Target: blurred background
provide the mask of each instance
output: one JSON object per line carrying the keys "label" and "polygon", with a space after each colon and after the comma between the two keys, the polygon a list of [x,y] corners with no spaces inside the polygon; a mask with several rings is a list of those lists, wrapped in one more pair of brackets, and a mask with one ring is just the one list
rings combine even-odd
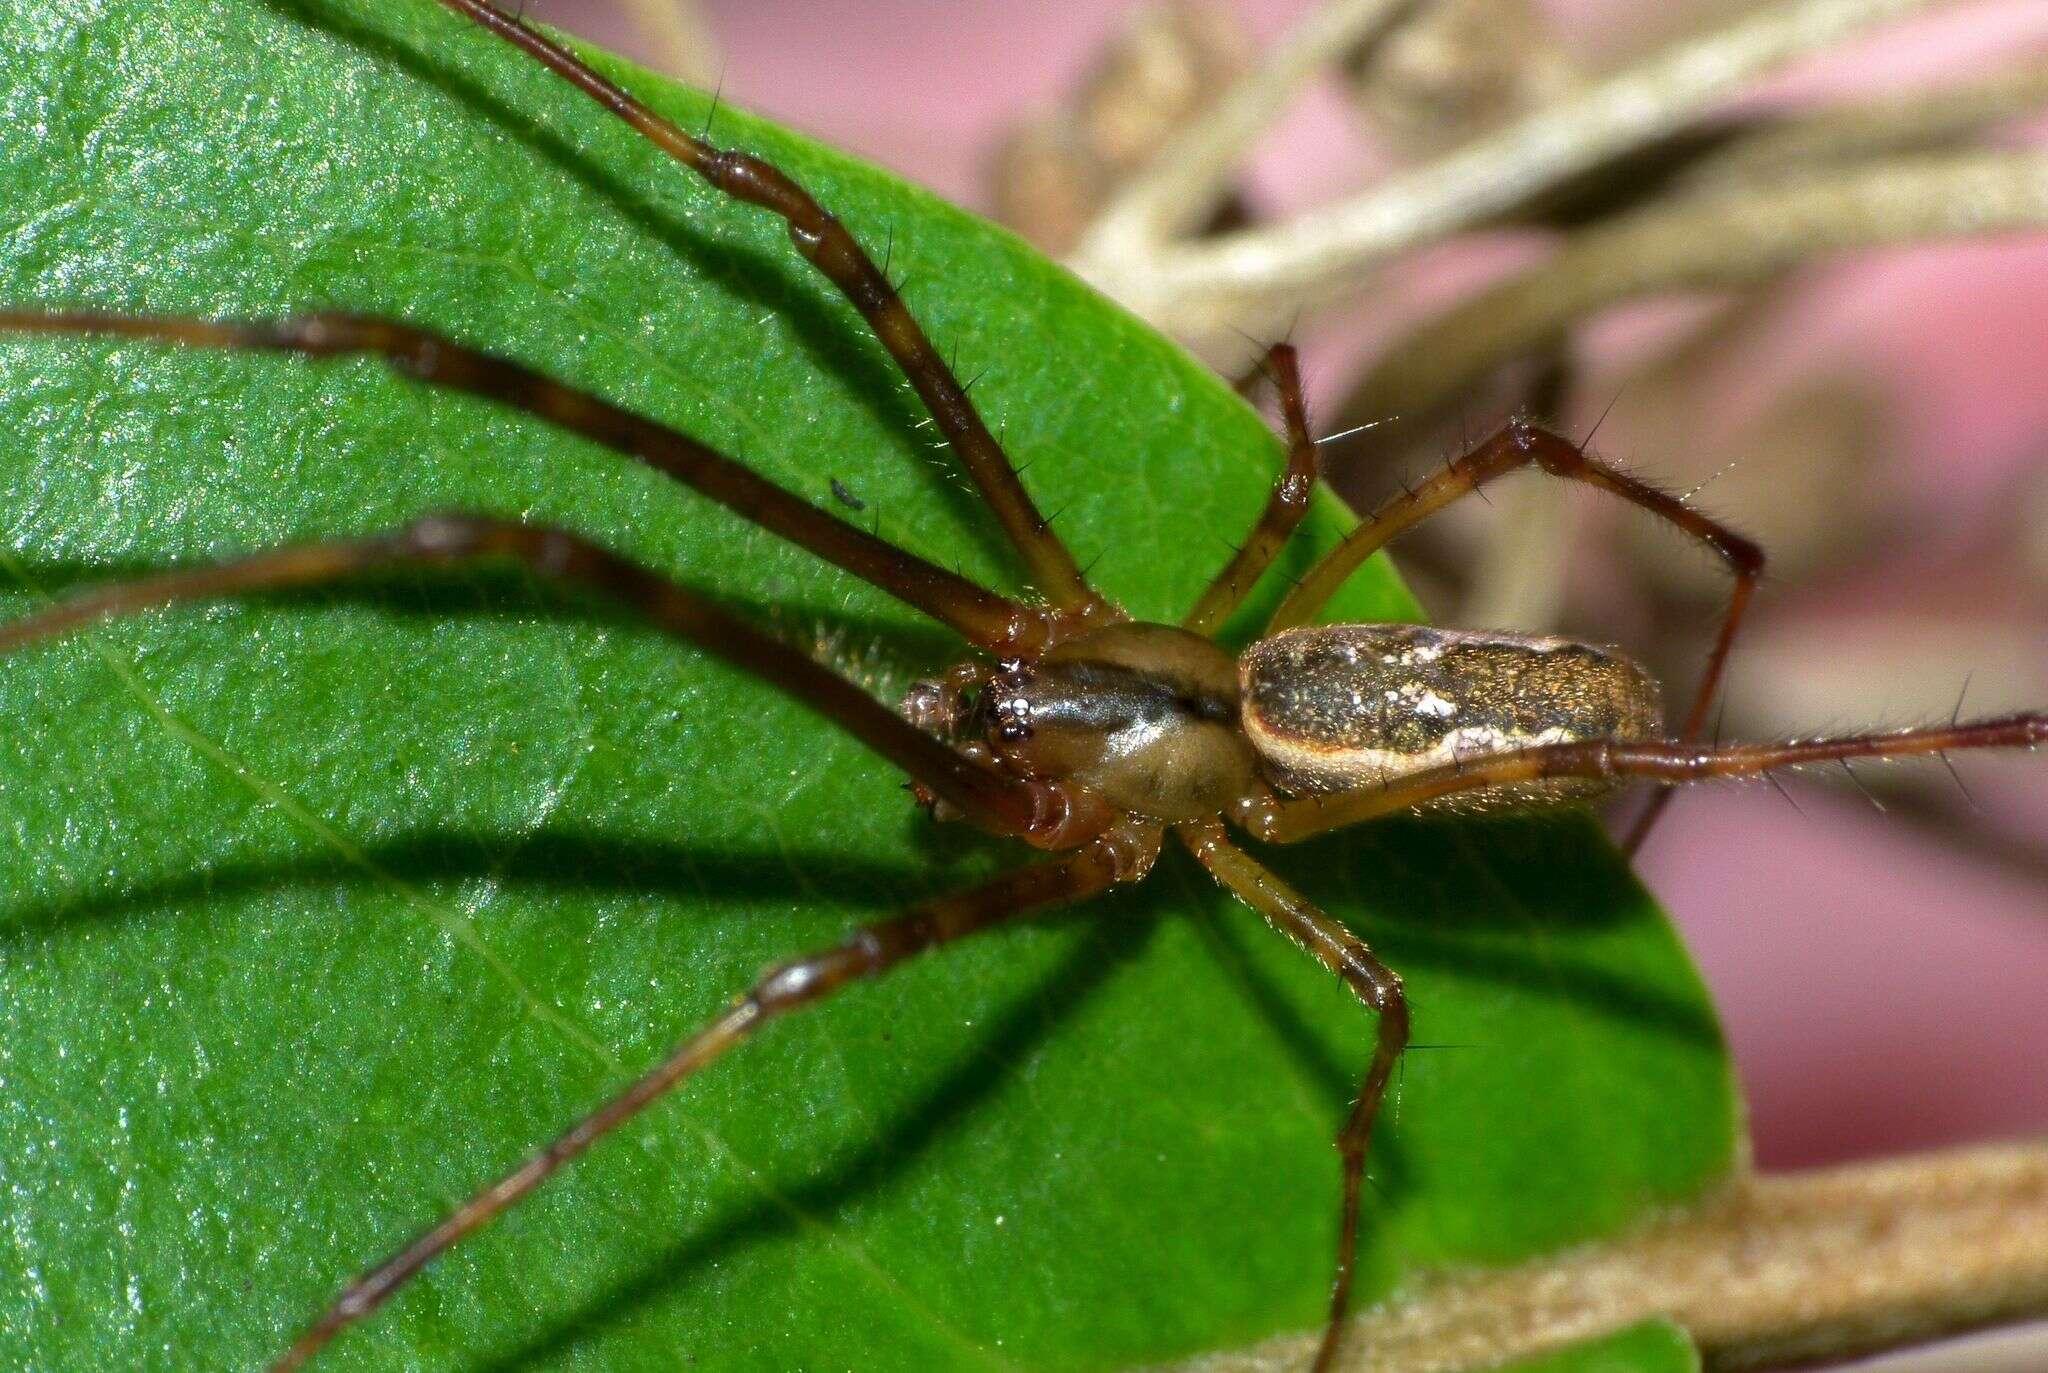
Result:
{"label": "blurred background", "polygon": [[[1159,320],[1228,376],[1244,375],[1263,340],[1289,332],[1302,345],[1319,429],[1396,420],[1324,449],[1328,476],[1366,506],[1518,407],[1534,407],[1611,457],[1765,542],[1774,562],[1735,652],[1722,729],[1732,739],[1948,719],[1967,683],[1966,715],[2048,704],[2048,185],[2048,9],[2037,0],[1959,5],[1843,42],[1710,103],[1676,133],[1461,229],[1320,282],[1196,309],[1150,291],[1144,254],[1088,241],[1173,137],[1235,81],[1341,7],[1298,0],[1051,0],[1010,7],[893,0],[823,7],[806,0],[533,0],[527,12],[847,149],[1014,226]],[[1928,765],[1688,792],[1676,801],[1640,859],[1713,983],[1750,1101],[1758,1161],[1784,1168],[2048,1128],[2048,760],[1978,758]],[[1178,247],[1219,229],[1281,225],[1392,180],[1528,111],[1555,105],[1683,35],[1715,32],[1757,11],[1732,4],[1648,6],[1617,0],[1436,0],[1275,87],[1286,113],[1242,147],[1170,234]],[[1714,559],[1636,511],[1522,475],[1396,544],[1395,560],[1441,622],[1567,632],[1628,646],[1664,677],[1672,715],[1683,715],[1717,625],[1728,582]],[[1927,177],[1938,205],[1896,211],[1798,198],[1812,188],[1865,191],[1891,167]],[[2032,184],[1955,195],[1940,177],[2012,155],[2035,156]],[[1769,261],[1749,260],[1744,244],[1777,236]],[[1614,809],[1621,833],[1639,800]]]}

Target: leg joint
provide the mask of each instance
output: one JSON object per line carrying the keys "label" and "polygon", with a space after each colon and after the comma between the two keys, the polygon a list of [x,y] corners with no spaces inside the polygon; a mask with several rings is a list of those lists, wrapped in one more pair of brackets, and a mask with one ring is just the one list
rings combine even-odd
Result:
{"label": "leg joint", "polygon": [[1031,780],[1028,784],[1033,812],[1023,838],[1035,847],[1054,851],[1075,848],[1104,834],[1116,820],[1116,814],[1095,792],[1066,783]]}
{"label": "leg joint", "polygon": [[858,937],[832,949],[773,967],[759,980],[749,997],[766,1014],[773,1015],[825,997],[849,980],[878,968],[885,955],[871,938],[865,943]]}
{"label": "leg joint", "polygon": [[1361,1000],[1383,1016],[1396,1015],[1405,1023],[1406,1015],[1404,990],[1400,976],[1374,958],[1364,944],[1353,941],[1346,943],[1341,952],[1341,974]]}
{"label": "leg joint", "polygon": [[1590,464],[1587,457],[1577,444],[1527,419],[1519,418],[1509,422],[1504,432],[1511,446],[1534,460],[1541,469],[1553,475],[1571,477],[1582,474]]}

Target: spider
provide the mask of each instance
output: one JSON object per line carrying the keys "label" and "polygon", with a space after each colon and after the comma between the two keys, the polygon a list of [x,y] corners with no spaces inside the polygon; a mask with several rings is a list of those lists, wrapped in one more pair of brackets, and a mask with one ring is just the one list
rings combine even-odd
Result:
{"label": "spider", "polygon": [[[1179,624],[1135,623],[1098,595],[1026,493],[960,386],[863,249],[774,167],[669,126],[547,38],[473,0],[442,0],[602,101],[721,189],[793,220],[792,237],[861,310],[922,396],[1046,602],[1023,602],[980,587],[783,492],[687,437],[520,367],[404,324],[333,315],[257,324],[14,310],[0,320],[17,331],[102,333],[232,349],[384,354],[427,385],[469,390],[627,450],[956,630],[974,650],[966,663],[913,688],[902,716],[706,598],[574,534],[482,516],[435,516],[383,537],[292,546],[220,565],[119,584],[11,623],[0,643],[15,647],[95,619],[168,603],[322,584],[369,569],[509,558],[544,579],[592,589],[812,705],[907,773],[930,809],[1056,856],[957,895],[937,898],[820,953],[785,964],[646,1079],[351,1289],[285,1357],[289,1368],[378,1305],[433,1255],[479,1226],[682,1077],[778,1016],[931,947],[1143,877],[1170,841],[1318,957],[1376,1010],[1375,1047],[1340,1147],[1345,1170],[1330,1318],[1319,1365],[1331,1357],[1352,1274],[1366,1144],[1408,1032],[1400,981],[1361,942],[1233,843],[1221,820],[1278,841],[1380,815],[1459,803],[1528,804],[1581,794],[1623,779],[1683,781],[1828,759],[2039,742],[2043,716],[1795,744],[1707,749],[1683,738],[1696,733],[1761,560],[1740,538],[1534,425],[1512,425],[1376,515],[1306,577],[1269,624],[1305,625],[1357,563],[1397,531],[1495,476],[1526,465],[1605,488],[1666,517],[1722,554],[1737,573],[1736,596],[1680,739],[1657,740],[1649,684],[1622,659],[1584,646],[1375,626],[1270,635],[1236,663],[1207,637],[1242,601],[1306,510],[1315,453],[1290,352],[1271,357],[1288,433],[1289,464],[1250,537]],[[1348,669],[1388,657],[1415,674],[1382,684],[1402,700],[1394,739],[1362,740],[1332,711],[1364,686]],[[1411,735],[1462,711],[1493,715],[1494,748],[1436,730],[1437,767],[1418,764]],[[1506,692],[1481,680],[1511,670],[1538,680]]]}

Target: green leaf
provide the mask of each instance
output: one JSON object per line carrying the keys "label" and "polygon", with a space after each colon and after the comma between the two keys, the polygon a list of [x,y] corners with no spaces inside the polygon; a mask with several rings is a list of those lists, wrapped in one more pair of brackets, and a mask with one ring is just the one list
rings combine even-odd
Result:
{"label": "green leaf", "polygon": [[1634,1325],[1602,1338],[1573,1346],[1565,1350],[1502,1366],[1497,1373],[1700,1373],[1700,1354],[1685,1331],[1667,1322],[1653,1320]]}
{"label": "green leaf", "polygon": [[[316,595],[180,610],[107,627],[0,663],[0,1179],[0,1366],[58,1369],[248,1367],[270,1355],[349,1278],[608,1094],[777,960],[1023,856],[919,815],[889,768],[774,694],[615,615],[486,575],[395,578]],[[331,1367],[1107,1368],[1315,1325],[1331,1259],[1338,1166],[1329,1143],[1371,1039],[1367,1015],[1296,952],[1172,855],[1141,889],[935,956],[775,1029],[635,1124],[426,1276],[332,1354]],[[1006,588],[1014,566],[855,314],[795,257],[778,222],[716,196],[572,91],[423,0],[39,0],[0,19],[0,300],[229,317],[337,306],[399,314],[531,363],[680,426],[829,508],[838,479],[887,536]],[[1425,1266],[1508,1262],[1605,1233],[1707,1186],[1732,1159],[1731,1080],[1700,985],[1668,928],[1583,815],[1539,821],[1382,824],[1274,858],[1409,976],[1421,1041],[1375,1152],[1364,1297]],[[487,403],[421,390],[378,367],[69,340],[1,339],[7,614],[77,584],[296,538],[377,530],[433,508],[476,507],[576,526],[772,622],[889,697],[956,647],[886,599],[650,473]],[[959,365],[1098,583],[1140,616],[1175,618],[1251,520],[1278,459],[1261,420],[1186,357],[1001,233],[883,175],[724,109],[714,134],[784,164],[909,277],[908,300]],[[1347,590],[1346,616],[1400,616],[1411,606],[1382,566]],[[630,83],[688,126],[705,122],[702,98],[629,71]],[[1327,546],[1347,519],[1332,503],[1314,513],[1309,544]]]}

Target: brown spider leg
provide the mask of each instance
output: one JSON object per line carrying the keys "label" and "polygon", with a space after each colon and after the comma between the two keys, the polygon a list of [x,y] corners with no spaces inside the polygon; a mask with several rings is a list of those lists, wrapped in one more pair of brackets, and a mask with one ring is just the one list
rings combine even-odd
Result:
{"label": "brown spider leg", "polygon": [[1181,627],[1208,637],[1230,616],[1265,571],[1305,513],[1316,476],[1316,449],[1310,433],[1296,350],[1289,344],[1276,344],[1268,352],[1266,364],[1278,394],[1288,438],[1288,457],[1263,513],[1242,546],[1185,617]]}
{"label": "brown spider leg", "polygon": [[2037,748],[2048,740],[2048,711],[2017,714],[1960,724],[1816,739],[1702,748],[1680,740],[1589,741],[1537,746],[1485,755],[1400,777],[1378,789],[1279,800],[1269,795],[1250,795],[1237,802],[1231,816],[1254,836],[1270,842],[1290,843],[1367,820],[1409,810],[1444,797],[1473,790],[1559,778],[1599,779],[1621,783],[1648,781],[1668,785],[1765,774],[1780,769],[1856,759],[1938,755],[1962,749]]}
{"label": "brown spider leg", "polygon": [[1038,511],[1005,454],[949,368],[891,284],[842,223],[790,177],[766,161],[742,152],[721,150],[677,127],[600,74],[561,44],[481,0],[439,0],[442,4],[531,55],[722,193],[781,216],[798,251],[824,274],[860,313],[908,379],[1024,561],[1033,583],[1057,608],[1098,614],[1108,608],[1088,585],[1073,556]]}
{"label": "brown spider leg", "polygon": [[[1736,581],[1721,627],[1680,738],[1686,745],[1698,742],[1727,663],[1739,622],[1762,574],[1763,556],[1757,546],[1744,541],[1748,550],[1756,556],[1751,564],[1735,566]],[[1624,853],[1635,856],[1676,793],[1670,785],[1658,786],[1621,843]]]}
{"label": "brown spider leg", "polygon": [[1115,818],[1094,794],[1055,783],[1014,779],[967,757],[913,726],[841,676],[694,593],[575,534],[483,516],[445,513],[380,536],[288,546],[227,562],[128,581],[89,591],[0,626],[0,653],[105,620],[171,605],[328,583],[372,570],[405,565],[439,565],[489,558],[510,558],[546,580],[592,589],[629,607],[658,628],[762,679],[827,718],[982,827],[1048,849],[1069,849],[1102,833]]}
{"label": "brown spider leg", "polygon": [[1338,1251],[1327,1324],[1311,1372],[1324,1373],[1334,1360],[1348,1308],[1358,1242],[1362,1180],[1371,1134],[1396,1065],[1411,1035],[1409,1010],[1399,976],[1378,960],[1364,943],[1261,864],[1227,841],[1221,824],[1209,821],[1178,824],[1175,831],[1192,854],[1219,882],[1341,978],[1354,994],[1377,1014],[1377,1043],[1355,1102],[1336,1139],[1343,1167]]}
{"label": "brown spider leg", "polygon": [[117,316],[86,312],[0,311],[0,332],[109,335],[221,349],[288,352],[319,358],[361,353],[380,355],[402,374],[434,387],[468,392],[536,416],[653,467],[741,516],[856,575],[946,625],[985,650],[1000,655],[1035,652],[1048,635],[1043,616],[847,523],[684,434],[522,366],[475,350],[406,323],[330,312],[285,320],[237,322]]}
{"label": "brown spider leg", "polygon": [[1144,875],[1160,850],[1160,830],[1127,822],[1065,859],[1012,872],[974,889],[922,902],[897,918],[860,929],[837,946],[773,967],[723,1014],[677,1046],[668,1057],[507,1174],[482,1190],[377,1268],[353,1281],[273,1366],[273,1373],[297,1369],[343,1330],[372,1313],[435,1257],[494,1219],[607,1134],[776,1018],[826,997],[850,983],[878,976],[914,954],[978,933],[1037,909],[1080,900]]}
{"label": "brown spider leg", "polygon": [[[1383,505],[1309,572],[1276,611],[1265,632],[1269,634],[1310,622],[1355,568],[1395,536],[1496,477],[1532,462],[1552,475],[1587,484],[1627,500],[1703,542],[1728,565],[1735,584],[1694,702],[1679,735],[1686,744],[1698,739],[1718,689],[1740,623],[1764,570],[1765,554],[1756,544],[1651,486],[1590,455],[1568,439],[1523,421],[1513,421],[1441,472]],[[1666,789],[1647,808],[1626,842],[1630,852],[1640,845],[1670,797]]]}

